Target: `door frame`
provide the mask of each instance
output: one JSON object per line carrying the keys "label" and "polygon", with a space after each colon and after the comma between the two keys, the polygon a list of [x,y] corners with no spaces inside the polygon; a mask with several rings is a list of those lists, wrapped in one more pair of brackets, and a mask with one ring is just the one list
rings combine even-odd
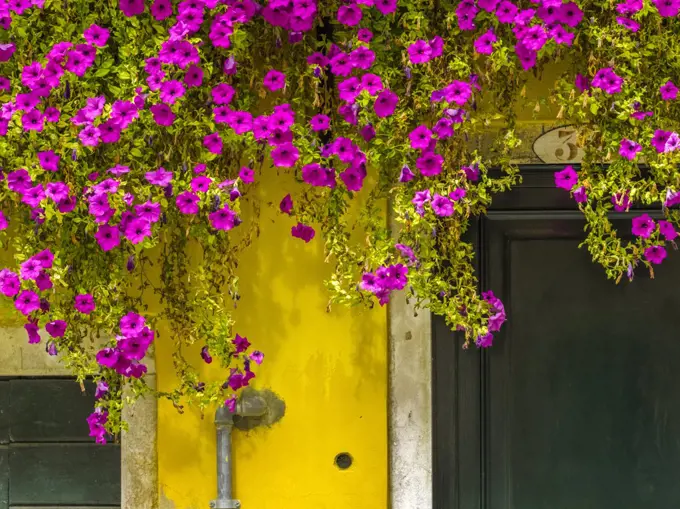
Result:
{"label": "door frame", "polygon": [[[157,464],[157,400],[153,397],[145,397],[139,399],[134,405],[125,407],[123,417],[129,424],[129,431],[122,434],[121,439],[121,509],[159,509],[158,469]],[[48,355],[44,346],[50,338],[41,330],[41,344],[27,344],[24,327],[3,327],[0,331],[0,376],[6,377],[73,376],[56,357]],[[147,356],[148,372],[145,378],[148,384],[155,388],[156,373],[154,356],[151,350]]]}
{"label": "door frame", "polygon": [[[456,415],[470,405],[481,404],[473,398],[463,398],[470,375],[469,370],[481,369],[481,351],[479,361],[457,366],[461,341],[450,341],[450,331],[440,322],[435,322],[426,310],[415,311],[413,304],[408,302],[402,293],[394,294],[388,307],[389,367],[388,375],[389,497],[391,509],[428,509],[443,507],[454,509],[460,506],[461,500],[445,500],[441,486],[450,480],[437,475],[445,471],[454,473],[455,482],[466,476],[448,456],[436,453],[438,443],[448,443],[450,448],[464,447],[449,429],[457,422]],[[568,192],[554,186],[554,172],[563,169],[565,163],[519,165],[523,182],[508,192],[496,195],[487,216],[493,219],[533,216],[538,218],[555,214],[580,214],[576,204]],[[484,235],[485,219],[477,219],[470,226],[469,234],[474,246],[478,248]],[[440,400],[453,389],[457,392],[455,404],[445,409]],[[475,262],[481,285],[485,285],[484,274],[479,271],[485,264],[480,251],[476,249],[479,254]],[[391,225],[396,232],[396,223],[391,216]],[[456,430],[460,434],[474,430]]]}

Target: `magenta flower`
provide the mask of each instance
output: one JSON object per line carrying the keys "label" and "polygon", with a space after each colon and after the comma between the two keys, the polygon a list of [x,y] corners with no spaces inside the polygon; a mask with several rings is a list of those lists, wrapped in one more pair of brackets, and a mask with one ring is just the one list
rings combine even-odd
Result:
{"label": "magenta flower", "polygon": [[37,154],[40,166],[45,170],[54,172],[58,171],[60,157],[51,150],[48,151],[40,152]]}
{"label": "magenta flower", "polygon": [[660,234],[668,241],[672,241],[679,236],[678,234],[673,225],[673,224],[668,221],[664,220],[659,220],[658,222]]}
{"label": "magenta flower", "polygon": [[225,206],[209,214],[209,221],[214,229],[219,230],[227,231],[232,229],[239,224],[240,221],[237,215],[226,205]]}
{"label": "magenta flower", "polygon": [[263,82],[264,87],[271,91],[276,91],[284,88],[286,84],[286,78],[285,74],[279,71],[271,69],[265,76]]}
{"label": "magenta flower", "polygon": [[377,116],[381,118],[384,118],[392,115],[398,103],[399,99],[398,95],[390,90],[386,89],[379,93],[374,104],[374,110]]}
{"label": "magenta flower", "polygon": [[2,43],[0,46],[0,62],[6,62],[10,60],[16,49],[15,43]]}
{"label": "magenta flower", "polygon": [[400,173],[399,182],[402,183],[408,182],[414,179],[415,177],[414,173],[412,171],[407,165],[403,166]]}
{"label": "magenta flower", "polygon": [[429,189],[424,190],[416,192],[411,202],[415,207],[418,214],[422,216],[424,215],[424,205],[431,201],[431,194]]}
{"label": "magenta flower", "polygon": [[444,217],[452,216],[454,212],[453,205],[450,199],[440,194],[435,193],[430,204],[434,212],[437,216]]}
{"label": "magenta flower", "polygon": [[8,225],[8,221],[6,217],[2,211],[0,211],[0,231],[3,230],[7,229]]}
{"label": "magenta flower", "polygon": [[34,208],[39,206],[40,204],[46,197],[42,183],[24,190],[22,195],[21,202],[26,204]]}
{"label": "magenta flower", "polygon": [[45,291],[52,288],[53,286],[51,279],[49,275],[44,269],[38,276],[35,280],[36,285],[40,291]]}
{"label": "magenta flower", "polygon": [[221,154],[223,147],[223,141],[218,131],[213,133],[205,136],[203,140],[203,145],[207,148],[209,152],[216,154]]}
{"label": "magenta flower", "polygon": [[515,52],[519,60],[522,67],[525,71],[534,67],[536,63],[537,57],[537,52],[528,48],[522,44],[519,43],[515,45]]}
{"label": "magenta flower", "polygon": [[249,355],[250,360],[254,362],[259,365],[262,364],[264,358],[264,354],[260,351],[256,350]]}
{"label": "magenta flower", "polygon": [[651,143],[659,153],[664,152],[666,144],[670,137],[672,133],[669,131],[660,130],[656,130],[652,138]]}
{"label": "magenta flower", "polygon": [[428,148],[432,139],[433,135],[432,131],[423,124],[415,129],[409,134],[409,138],[411,142],[411,148],[424,150]]}
{"label": "magenta flower", "polygon": [[40,309],[40,300],[39,296],[35,292],[28,290],[24,290],[16,297],[15,302],[15,308],[20,312],[26,316],[30,315],[34,311]]}
{"label": "magenta flower", "polygon": [[672,152],[680,148],[680,136],[675,132],[671,132],[666,142],[663,150],[665,153]]}
{"label": "magenta flower", "polygon": [[20,169],[9,173],[7,176],[7,183],[10,190],[18,193],[22,193],[26,190],[32,186],[32,181],[28,173],[25,169]]}
{"label": "magenta flower", "polygon": [[101,225],[95,235],[96,240],[103,251],[109,251],[117,247],[120,243],[120,232],[118,226]]}
{"label": "magenta flower", "polygon": [[348,26],[355,26],[359,24],[362,18],[363,14],[360,7],[354,3],[349,5],[343,5],[339,7],[337,14],[337,20],[342,24]]}
{"label": "magenta flower", "polygon": [[560,9],[559,21],[570,27],[576,27],[580,23],[583,18],[583,11],[579,8],[577,4],[572,1],[567,3],[561,4]]}
{"label": "magenta flower", "polygon": [[209,352],[209,350],[207,346],[203,346],[201,350],[200,355],[203,360],[206,364],[210,364],[213,360]]}
{"label": "magenta flower", "polygon": [[671,100],[676,100],[678,93],[678,89],[673,82],[669,80],[665,84],[660,87],[661,98],[666,101]]}
{"label": "magenta flower", "polygon": [[306,243],[310,242],[315,236],[315,231],[313,227],[298,222],[298,224],[292,227],[291,232],[292,236],[301,239]]}
{"label": "magenta flower", "polygon": [[222,83],[215,86],[211,91],[212,98],[214,103],[219,105],[228,104],[231,102],[235,94],[234,88],[230,85],[226,83]]}
{"label": "magenta flower", "polygon": [[520,40],[523,46],[530,50],[534,51],[538,51],[544,46],[547,41],[547,35],[544,28],[539,25],[534,25],[525,31],[523,36]]}
{"label": "magenta flower", "polygon": [[456,188],[450,193],[449,194],[449,198],[453,201],[457,201],[465,197],[466,195],[466,190],[463,188]]}
{"label": "magenta flower", "polygon": [[578,175],[572,166],[568,165],[562,170],[554,173],[555,183],[556,187],[570,191],[577,184],[578,180]]}
{"label": "magenta flower", "polygon": [[408,52],[410,60],[413,64],[418,64],[425,63],[429,62],[432,57],[432,49],[427,41],[423,40],[418,40],[412,44],[408,48]]}
{"label": "magenta flower", "polygon": [[358,31],[357,35],[357,39],[362,42],[369,43],[370,43],[373,37],[373,33],[368,29],[364,28],[360,28]]}
{"label": "magenta flower", "polygon": [[416,162],[416,166],[422,175],[428,177],[437,175],[441,173],[443,164],[443,156],[440,155],[433,152],[425,152]]}
{"label": "magenta flower", "polygon": [[652,246],[645,249],[644,254],[645,258],[652,264],[660,264],[667,257],[667,253],[666,249],[662,246]]}
{"label": "magenta flower", "polygon": [[165,103],[170,104],[174,104],[176,100],[184,96],[186,92],[184,85],[178,80],[169,80],[162,83],[160,89],[160,99]]}
{"label": "magenta flower", "polygon": [[20,266],[20,273],[21,279],[26,280],[33,280],[37,278],[41,271],[42,271],[43,267],[39,260],[34,258],[30,258],[24,262]]}
{"label": "magenta flower", "polygon": [[474,48],[477,53],[489,55],[493,53],[493,45],[497,40],[497,38],[493,30],[494,29],[490,29],[476,39],[474,43]]}
{"label": "magenta flower", "polygon": [[104,47],[109,39],[110,33],[108,29],[101,27],[95,24],[93,24],[85,30],[83,34],[84,38],[90,44],[99,47]]}
{"label": "magenta flower", "polygon": [[159,186],[164,187],[171,183],[173,176],[173,172],[167,171],[163,167],[159,167],[158,170],[152,172],[148,172],[144,175],[146,179],[150,184]]}
{"label": "magenta flower", "polygon": [[96,360],[101,366],[111,368],[115,368],[119,361],[120,356],[120,352],[112,348],[105,348],[96,353]]}
{"label": "magenta flower", "polygon": [[662,17],[676,17],[680,9],[680,0],[651,0],[657,8],[659,13]]}
{"label": "magenta flower", "polygon": [[368,48],[361,46],[351,52],[349,60],[350,66],[359,69],[368,70],[372,66],[375,59],[375,53]]}
{"label": "magenta flower", "polygon": [[275,148],[271,153],[272,160],[275,166],[280,167],[293,167],[298,159],[299,157],[299,150],[291,143],[283,143]]}
{"label": "magenta flower", "polygon": [[32,130],[42,132],[44,125],[44,118],[41,112],[36,109],[32,109],[22,115],[21,120],[24,130]]}
{"label": "magenta flower", "polygon": [[638,154],[642,149],[641,145],[631,140],[625,138],[621,140],[620,145],[619,154],[626,159],[630,161],[634,160]]}
{"label": "magenta flower", "polygon": [[124,15],[128,17],[131,17],[142,14],[144,11],[144,0],[119,0],[119,6]]}
{"label": "magenta flower", "polygon": [[154,1],[150,9],[151,14],[156,20],[161,21],[167,18],[173,14],[172,4],[170,0],[154,0]]}
{"label": "magenta flower", "polygon": [[639,30],[640,24],[636,21],[629,18],[623,17],[615,17],[618,24],[624,27],[635,33]]}
{"label": "magenta flower", "polygon": [[239,178],[246,184],[248,184],[254,182],[254,171],[250,168],[246,167],[242,167],[239,172]]}
{"label": "magenta flower", "polygon": [[143,219],[134,219],[125,225],[123,232],[124,236],[133,244],[138,244],[146,238],[151,236],[151,224],[147,221]]}
{"label": "magenta flower", "polygon": [[588,198],[586,190],[584,186],[581,186],[579,187],[573,191],[573,195],[574,199],[577,203],[586,203]]}
{"label": "magenta flower", "polygon": [[281,201],[279,205],[279,208],[282,213],[289,214],[291,213],[293,207],[293,203],[292,198],[290,194],[287,194]]}
{"label": "magenta flower", "polygon": [[145,324],[145,319],[137,313],[129,312],[121,318],[119,324],[121,331],[122,335],[128,337],[135,337],[139,335],[144,328]]}
{"label": "magenta flower", "polygon": [[74,308],[80,313],[88,315],[97,308],[92,295],[88,293],[89,294],[80,294],[75,297]]}
{"label": "magenta flower", "polygon": [[397,0],[375,0],[374,5],[377,10],[384,15],[387,15],[395,12],[397,8]]}
{"label": "magenta flower", "polygon": [[246,351],[251,344],[248,340],[247,337],[243,337],[238,334],[236,334],[232,342],[235,347],[235,353],[238,354]]}
{"label": "magenta flower", "polygon": [[507,0],[501,1],[496,10],[496,16],[501,23],[509,24],[514,22],[515,16],[517,15],[518,9],[513,3]]}
{"label": "magenta flower", "polygon": [[78,136],[84,146],[97,146],[100,141],[100,130],[92,125],[88,125],[81,130]]}
{"label": "magenta flower", "polygon": [[157,104],[151,106],[150,110],[153,116],[155,122],[159,125],[164,126],[168,126],[172,125],[176,117],[169,106],[165,104]]}
{"label": "magenta flower", "polygon": [[649,238],[656,228],[656,225],[653,219],[647,214],[643,214],[643,215],[633,218],[632,223],[632,233],[637,236],[644,238]]}
{"label": "magenta flower", "polygon": [[55,338],[64,336],[66,330],[68,325],[66,321],[62,320],[55,320],[50,322],[45,325],[45,329],[51,337]]}
{"label": "magenta flower", "polygon": [[186,191],[179,194],[176,198],[176,204],[179,210],[184,214],[196,214],[199,212],[199,208],[198,204],[200,201],[200,197],[192,192]]}
{"label": "magenta flower", "polygon": [[212,178],[205,176],[198,176],[193,178],[190,184],[191,188],[194,192],[207,192],[212,182]]}
{"label": "magenta flower", "polygon": [[0,293],[8,297],[12,297],[17,295],[20,290],[21,283],[18,275],[8,269],[2,269],[0,272]]}
{"label": "magenta flower", "polygon": [[28,336],[28,344],[39,344],[41,340],[39,333],[39,328],[37,324],[31,321],[27,322],[24,326]]}
{"label": "magenta flower", "polygon": [[318,132],[327,130],[330,126],[330,119],[327,115],[319,114],[313,117],[310,121],[311,126],[313,131]]}
{"label": "magenta flower", "polygon": [[593,87],[601,89],[608,94],[615,94],[620,92],[623,82],[623,78],[619,77],[611,68],[603,68],[598,71],[593,78],[592,83]]}

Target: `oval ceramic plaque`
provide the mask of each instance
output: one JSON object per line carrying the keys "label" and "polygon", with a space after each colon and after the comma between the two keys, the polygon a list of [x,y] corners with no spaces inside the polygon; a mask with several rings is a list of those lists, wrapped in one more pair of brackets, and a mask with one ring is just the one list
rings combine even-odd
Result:
{"label": "oval ceramic plaque", "polygon": [[577,132],[575,128],[571,126],[561,126],[546,132],[536,139],[533,145],[533,150],[536,155],[542,162],[550,164],[569,163],[581,163],[584,154],[582,149],[577,146]]}

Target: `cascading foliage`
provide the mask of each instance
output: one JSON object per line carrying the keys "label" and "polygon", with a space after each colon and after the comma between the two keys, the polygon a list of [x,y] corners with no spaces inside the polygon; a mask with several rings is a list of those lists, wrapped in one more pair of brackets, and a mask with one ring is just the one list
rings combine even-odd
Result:
{"label": "cascading foliage", "polygon": [[[679,0],[572,1],[552,0],[349,0],[344,2],[305,0],[152,0],[3,0],[0,4],[0,165],[0,241],[15,254],[16,265],[0,271],[0,292],[13,301],[31,343],[40,343],[43,328],[48,353],[59,356],[80,378],[95,377],[98,405],[89,420],[92,435],[100,442],[120,430],[124,387],[136,395],[147,393],[145,357],[154,340],[174,341],[179,386],[166,396],[179,408],[187,399],[202,407],[219,400],[234,409],[238,389],[248,385],[263,357],[237,329],[230,312],[239,299],[238,264],[258,234],[260,185],[284,172],[297,179],[296,192],[280,196],[280,221],[301,242],[322,242],[334,272],[326,283],[333,304],[386,304],[393,290],[402,290],[465,334],[467,344],[488,347],[506,318],[502,302],[490,291],[479,294],[473,267],[473,248],[463,240],[470,218],[484,213],[495,194],[509,189],[522,178],[510,158],[520,141],[515,133],[515,116],[526,79],[557,60],[569,70],[555,83],[551,97],[561,121],[575,126],[585,156],[578,172],[569,166],[555,175],[556,185],[570,192],[587,220],[587,247],[611,278],[632,277],[637,266],[662,263],[676,235],[680,186],[678,169],[680,104],[675,83],[680,79]],[[627,211],[637,204],[662,210],[666,218],[657,222],[647,215],[630,218],[633,241],[623,240],[607,218],[610,210]],[[214,358],[225,368],[224,383],[203,383],[194,366]],[[470,141],[489,131],[493,122],[496,138],[492,149],[479,154]],[[169,338],[155,338],[160,319],[171,324]],[[202,359],[186,357],[187,345],[200,344]],[[148,313],[147,302],[156,294],[161,312]],[[389,200],[394,229],[388,229],[385,206]],[[106,345],[93,347],[93,337],[109,338]]]}

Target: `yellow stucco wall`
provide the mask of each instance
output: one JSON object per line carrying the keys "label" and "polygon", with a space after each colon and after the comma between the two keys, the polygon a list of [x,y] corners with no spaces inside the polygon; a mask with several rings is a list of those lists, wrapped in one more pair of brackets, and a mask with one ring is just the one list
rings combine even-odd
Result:
{"label": "yellow stucco wall", "polygon": [[[234,496],[241,500],[243,509],[333,509],[337,508],[382,509],[387,507],[387,343],[385,308],[370,310],[334,307],[331,313],[325,313],[328,297],[322,282],[329,269],[323,262],[322,240],[318,237],[308,245],[290,236],[291,218],[279,216],[278,208],[263,207],[261,236],[241,265],[241,301],[236,313],[237,331],[251,340],[255,347],[265,352],[265,362],[257,370],[256,388],[271,388],[284,399],[287,407],[285,417],[271,428],[246,433],[234,431]],[[166,400],[159,403],[158,426],[159,483],[162,509],[204,509],[216,495],[215,431],[211,414],[202,420],[197,411],[189,409],[181,416]],[[161,340],[155,345],[159,390],[170,390],[175,382],[169,343]],[[263,203],[278,203],[288,190],[276,178],[273,184],[261,191]],[[353,466],[344,472],[334,466],[335,454],[348,451],[354,458]],[[207,377],[226,376],[214,367],[203,365]]]}

